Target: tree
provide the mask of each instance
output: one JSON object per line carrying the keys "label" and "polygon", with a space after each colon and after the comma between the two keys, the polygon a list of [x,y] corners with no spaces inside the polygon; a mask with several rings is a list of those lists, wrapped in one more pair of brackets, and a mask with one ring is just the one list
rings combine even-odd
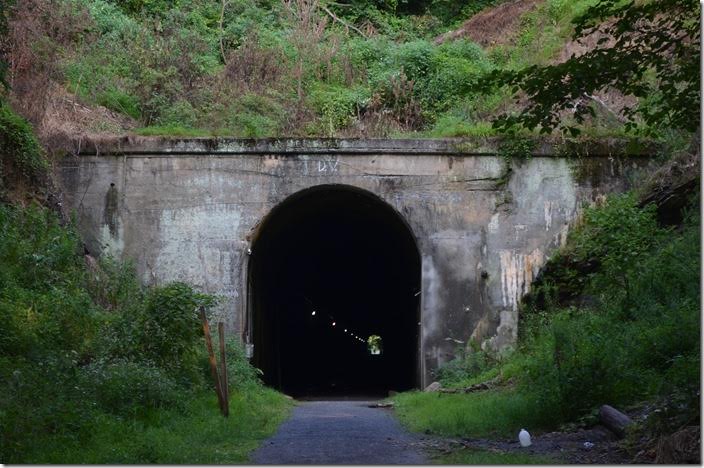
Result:
{"label": "tree", "polygon": [[7,40],[8,32],[8,21],[9,9],[13,0],[0,0],[0,90],[3,88],[7,89],[8,85],[6,79],[6,74],[8,69],[7,54],[9,51],[9,41]]}
{"label": "tree", "polygon": [[578,105],[585,98],[610,87],[638,98],[639,104],[624,108],[626,130],[636,130],[639,120],[646,125],[645,134],[664,127],[694,131],[699,128],[700,90],[700,7],[698,0],[601,0],[574,20],[575,28],[574,39],[581,41],[593,34],[599,35],[596,47],[585,53],[558,64],[547,66],[531,66],[519,71],[494,71],[486,83],[490,85],[509,85],[515,95],[521,91],[529,98],[529,104],[519,113],[514,115],[504,114],[495,119],[494,126],[507,131],[522,127],[548,133],[557,128],[575,135],[580,131],[574,124],[561,121],[564,111],[570,109],[574,111],[574,121],[579,125],[586,116],[595,114],[592,105]]}

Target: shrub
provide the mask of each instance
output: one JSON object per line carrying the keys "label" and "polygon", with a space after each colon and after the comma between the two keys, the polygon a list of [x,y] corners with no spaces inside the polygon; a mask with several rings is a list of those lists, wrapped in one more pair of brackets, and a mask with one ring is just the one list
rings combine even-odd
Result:
{"label": "shrub", "polygon": [[195,126],[197,121],[197,116],[196,111],[189,101],[183,100],[178,100],[171,105],[165,107],[156,120],[156,123],[161,126],[181,126],[189,128]]}
{"label": "shrub", "polygon": [[350,124],[352,120],[366,105],[369,99],[368,91],[364,88],[347,88],[336,86],[319,86],[312,91],[310,98],[313,106],[321,117],[322,128],[328,136],[334,136],[336,130]]}
{"label": "shrub", "polygon": [[482,374],[497,364],[497,361],[486,353],[480,350],[470,350],[465,354],[441,365],[436,372],[436,379],[445,387],[450,387],[467,386],[472,379]]}
{"label": "shrub", "polygon": [[282,123],[281,121],[286,112],[275,98],[259,95],[252,93],[247,93],[235,99],[233,103],[228,107],[225,117],[225,124],[232,134],[251,138],[272,136],[276,135]]}
{"label": "shrub", "polygon": [[[256,368],[251,365],[246,357],[244,346],[239,339],[226,338],[226,354],[228,373],[230,387],[240,390],[262,385],[260,378],[262,374],[261,370]],[[210,378],[208,369],[208,380]],[[216,339],[213,343],[217,343]]]}
{"label": "shrub", "polygon": [[164,407],[177,407],[185,399],[184,388],[178,385],[175,380],[162,369],[152,364],[145,362],[134,362],[123,360],[106,361],[98,360],[80,370],[79,382],[88,389],[95,397],[101,409],[111,413],[126,416],[131,416],[149,409]]}
{"label": "shrub", "polygon": [[5,101],[0,98],[0,153],[3,163],[0,169],[0,183],[4,177],[7,170],[17,169],[22,176],[30,178],[35,178],[44,174],[48,170],[49,165],[42,148],[34,135],[31,125],[24,119],[13,112]]}
{"label": "shrub", "polygon": [[546,411],[559,411],[561,421],[577,417],[604,403],[622,404],[673,392],[671,379],[700,381],[693,362],[699,362],[700,349],[699,336],[699,272],[700,240],[698,215],[692,214],[680,235],[672,237],[666,229],[658,228],[653,207],[638,208],[632,194],[610,197],[605,206],[586,210],[584,223],[570,239],[565,253],[584,259],[599,258],[602,267],[591,273],[587,290],[599,293],[599,301],[590,308],[557,310],[549,309],[543,314],[530,317],[525,324],[529,332],[523,343],[521,353],[529,357],[523,360],[526,390],[537,395]]}

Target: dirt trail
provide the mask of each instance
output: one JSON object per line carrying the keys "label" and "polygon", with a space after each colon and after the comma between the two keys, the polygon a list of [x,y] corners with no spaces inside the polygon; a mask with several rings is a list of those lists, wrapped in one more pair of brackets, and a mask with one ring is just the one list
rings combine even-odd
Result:
{"label": "dirt trail", "polygon": [[294,410],[291,418],[282,424],[276,434],[265,442],[251,457],[252,463],[261,464],[426,464],[430,462],[419,446],[419,438],[402,429],[389,410],[368,407],[373,402],[365,401],[311,401],[300,403]]}

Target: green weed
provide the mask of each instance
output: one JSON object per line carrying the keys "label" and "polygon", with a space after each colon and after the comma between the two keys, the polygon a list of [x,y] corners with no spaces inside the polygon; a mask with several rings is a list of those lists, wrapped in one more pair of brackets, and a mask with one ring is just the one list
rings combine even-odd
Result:
{"label": "green weed", "polygon": [[429,431],[435,434],[448,436],[483,437],[514,437],[522,427],[547,427],[551,421],[551,414],[544,414],[538,401],[530,395],[512,390],[505,391],[472,393],[468,394],[451,394],[416,392],[411,392],[397,395],[394,399],[396,406],[396,413],[403,424],[411,430],[420,432]]}
{"label": "green weed", "polygon": [[[381,134],[418,132],[432,136],[486,136],[496,132],[487,125],[498,112],[516,108],[507,89],[478,93],[479,86],[490,71],[503,68],[516,69],[553,60],[572,32],[571,19],[594,0],[544,2],[523,17],[515,43],[485,49],[463,38],[436,45],[433,38],[489,5],[500,4],[499,0],[451,2],[436,0],[411,5],[400,2],[351,2],[344,7],[328,6],[349,23],[372,28],[377,33],[365,38],[333,21],[318,30],[327,20],[323,11],[314,11],[308,19],[293,6],[247,0],[227,3],[220,22],[220,7],[212,2],[181,1],[171,5],[161,1],[61,0],[82,14],[82,29],[64,53],[60,65],[67,89],[85,102],[101,105],[139,121],[144,128],[137,132],[144,135],[270,137],[283,135],[332,136],[359,131],[368,115],[390,117],[397,122],[374,129]],[[620,131],[620,125],[606,114],[592,124],[612,133]]]}
{"label": "green weed", "polygon": [[[197,137],[204,137],[221,135],[221,133],[205,129],[188,128],[176,125],[174,126],[153,126],[145,127],[135,130],[135,134],[146,136],[164,136]],[[227,132],[222,134],[227,135]]]}

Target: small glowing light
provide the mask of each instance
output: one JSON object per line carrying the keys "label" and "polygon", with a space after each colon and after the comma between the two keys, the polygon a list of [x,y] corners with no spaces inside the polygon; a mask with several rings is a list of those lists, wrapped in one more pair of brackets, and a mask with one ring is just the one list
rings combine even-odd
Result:
{"label": "small glowing light", "polygon": [[316,315],[316,311],[312,311],[311,315],[314,316]]}
{"label": "small glowing light", "polygon": [[332,322],[332,326],[335,326],[336,324],[336,322]]}
{"label": "small glowing light", "polygon": [[347,331],[347,329],[344,329],[345,334]]}

